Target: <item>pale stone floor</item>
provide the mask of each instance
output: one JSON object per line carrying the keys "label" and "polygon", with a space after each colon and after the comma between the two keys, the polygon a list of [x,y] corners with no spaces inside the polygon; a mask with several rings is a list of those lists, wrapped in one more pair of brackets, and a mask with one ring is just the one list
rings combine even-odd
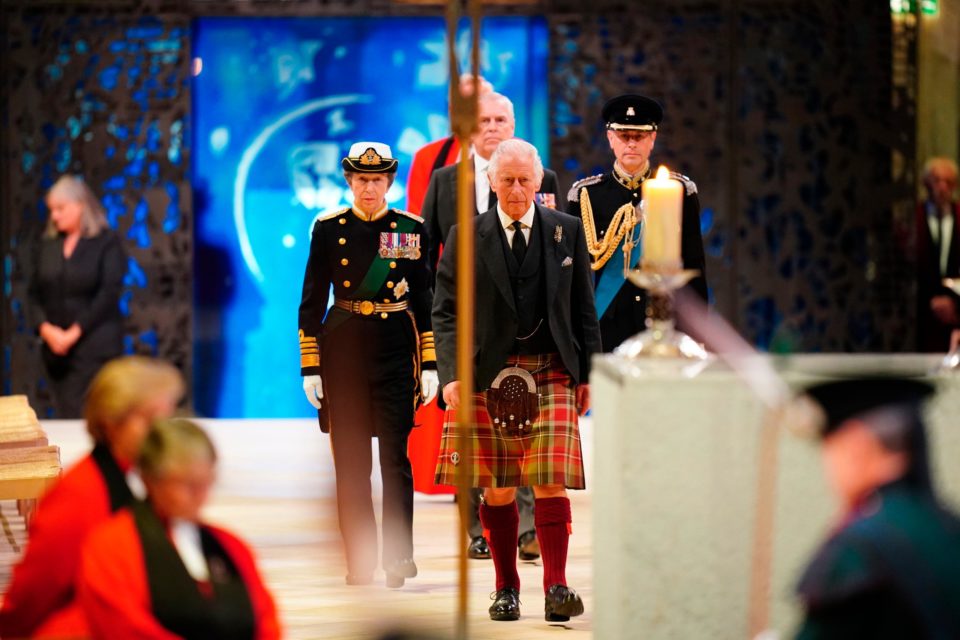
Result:
{"label": "pale stone floor", "polygon": [[[332,460],[328,440],[311,420],[204,420],[220,451],[219,483],[205,513],[208,520],[231,529],[253,545],[266,581],[277,600],[288,639],[348,638],[377,638],[392,630],[406,630],[424,638],[454,638],[456,626],[459,539],[456,508],[451,496],[428,496],[417,494],[415,505],[415,555],[421,573],[399,590],[386,590],[379,574],[371,587],[346,587],[336,519]],[[564,624],[549,624],[543,620],[542,569],[540,562],[520,564],[522,618],[515,622],[491,622],[486,614],[490,593],[495,588],[492,561],[470,560],[469,568],[468,638],[514,640],[564,637],[570,640],[591,638],[592,588],[590,492],[571,492],[574,518],[567,573],[568,581],[584,598],[587,613]],[[26,536],[13,502],[3,502],[2,509],[4,535],[0,545],[0,588],[4,589]],[[74,421],[48,421],[43,423],[52,443],[60,446],[63,463],[67,467],[90,448],[82,423]],[[584,453],[590,480],[590,421],[583,425]]]}

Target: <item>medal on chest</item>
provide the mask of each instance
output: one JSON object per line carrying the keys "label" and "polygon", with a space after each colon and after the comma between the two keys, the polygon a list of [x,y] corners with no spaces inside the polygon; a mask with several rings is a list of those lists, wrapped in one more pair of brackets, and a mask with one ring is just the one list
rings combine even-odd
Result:
{"label": "medal on chest", "polygon": [[382,258],[401,259],[419,259],[421,255],[420,238],[420,234],[416,233],[380,232],[379,256]]}

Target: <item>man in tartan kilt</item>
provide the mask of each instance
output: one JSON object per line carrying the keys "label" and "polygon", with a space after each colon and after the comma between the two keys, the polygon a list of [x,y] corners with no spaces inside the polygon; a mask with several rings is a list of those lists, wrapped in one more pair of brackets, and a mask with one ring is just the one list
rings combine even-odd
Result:
{"label": "man in tartan kilt", "polygon": [[571,515],[566,489],[581,489],[585,486],[577,417],[589,409],[589,357],[602,350],[583,226],[579,219],[534,203],[534,197],[541,185],[543,167],[535,147],[519,139],[502,141],[493,154],[487,170],[498,204],[476,218],[476,320],[473,460],[463,460],[457,448],[456,410],[459,404],[459,382],[455,379],[457,226],[451,230],[437,273],[433,317],[439,374],[447,407],[437,471],[437,483],[454,484],[458,464],[470,465],[474,486],[485,488],[479,518],[487,531],[498,583],[489,612],[492,620],[516,620],[520,617],[517,554],[518,513],[514,495],[518,486],[533,486],[535,497],[535,526],[544,566],[545,617],[549,621],[564,621],[583,612],[582,600],[566,583],[565,570]]}

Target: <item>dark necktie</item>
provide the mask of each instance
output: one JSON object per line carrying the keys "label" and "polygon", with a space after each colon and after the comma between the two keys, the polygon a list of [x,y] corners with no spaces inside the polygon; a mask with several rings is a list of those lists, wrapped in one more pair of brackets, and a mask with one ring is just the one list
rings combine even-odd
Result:
{"label": "dark necktie", "polygon": [[517,261],[518,265],[522,265],[523,263],[527,247],[527,243],[522,232],[522,225],[520,221],[514,221],[511,226],[514,230],[514,235],[512,240],[511,249],[513,254]]}

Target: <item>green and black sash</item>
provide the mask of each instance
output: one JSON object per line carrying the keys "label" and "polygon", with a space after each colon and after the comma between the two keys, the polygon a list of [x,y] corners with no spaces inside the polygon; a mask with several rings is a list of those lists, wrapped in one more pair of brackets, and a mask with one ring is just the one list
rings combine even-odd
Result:
{"label": "green and black sash", "polygon": [[256,624],[250,596],[235,564],[219,542],[204,526],[200,526],[202,550],[208,564],[212,594],[208,597],[201,592],[197,583],[187,570],[160,520],[147,503],[137,502],[131,507],[142,546],[153,614],[166,629],[188,640],[222,639],[226,640],[254,638]]}
{"label": "green and black sash", "polygon": [[91,456],[104,479],[109,496],[111,513],[134,502],[134,497],[126,481],[126,476],[105,444],[97,444],[93,450]]}

